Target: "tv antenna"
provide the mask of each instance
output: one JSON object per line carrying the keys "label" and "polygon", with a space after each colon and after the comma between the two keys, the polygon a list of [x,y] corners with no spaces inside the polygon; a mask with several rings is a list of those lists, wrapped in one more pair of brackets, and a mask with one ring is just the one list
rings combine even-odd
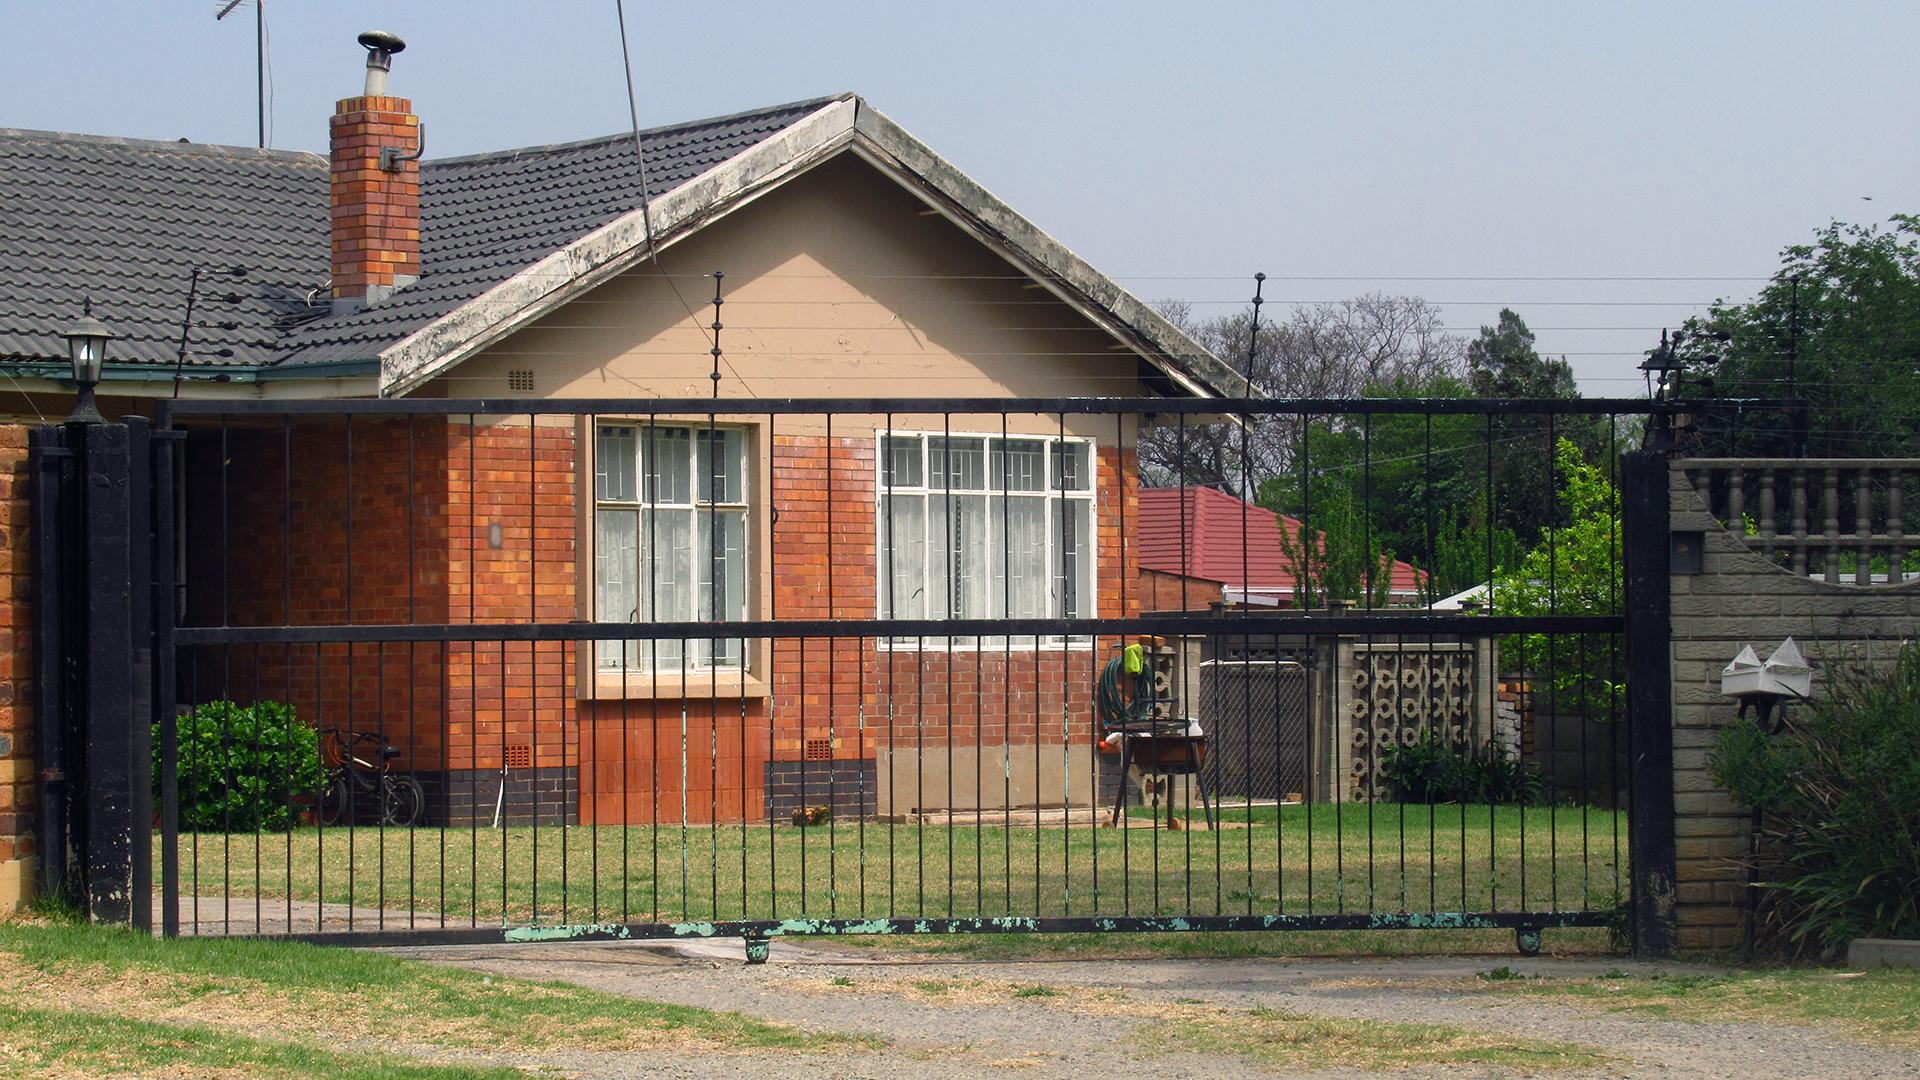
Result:
{"label": "tv antenna", "polygon": [[[265,45],[264,0],[254,0],[256,15],[256,88],[258,107],[258,146],[264,150],[267,141],[265,69],[264,64]],[[246,0],[227,0],[216,14],[216,21],[222,21]]]}

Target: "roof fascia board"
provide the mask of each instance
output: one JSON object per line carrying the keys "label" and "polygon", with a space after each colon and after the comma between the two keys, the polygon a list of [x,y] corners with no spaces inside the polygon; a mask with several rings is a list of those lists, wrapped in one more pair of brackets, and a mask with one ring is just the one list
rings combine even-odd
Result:
{"label": "roof fascia board", "polygon": [[[923,201],[1000,252],[1063,301],[1137,351],[1198,397],[1223,397],[1241,378],[1162,316],[927,147],[884,114],[862,101],[856,121],[855,152],[897,178],[909,175],[920,182],[907,187],[921,190]],[[939,199],[926,199],[926,188],[938,193]]]}
{"label": "roof fascia board", "polygon": [[[648,258],[644,210],[637,208],[556,251],[386,349],[379,356],[381,397],[402,396],[482,349]],[[655,248],[665,248],[709,222],[741,208],[787,179],[824,161],[852,139],[856,99],[848,98],[828,103],[809,116],[650,202]]]}

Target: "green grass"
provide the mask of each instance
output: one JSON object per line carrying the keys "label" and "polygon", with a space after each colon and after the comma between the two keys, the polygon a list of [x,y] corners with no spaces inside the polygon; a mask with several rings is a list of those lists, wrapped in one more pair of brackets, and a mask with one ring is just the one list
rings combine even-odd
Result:
{"label": "green grass", "polygon": [[1602,1065],[1607,1059],[1598,1050],[1576,1044],[1503,1035],[1442,1025],[1317,1018],[1266,1008],[1256,1008],[1247,1012],[1196,1009],[1145,1031],[1138,1037],[1152,1049],[1172,1049],[1237,1056],[1262,1066],[1328,1069],[1394,1070],[1420,1066],[1487,1065],[1531,1070]]}
{"label": "green grass", "polygon": [[[247,1075],[492,1076],[516,1073],[452,1069],[391,1056],[405,1052],[677,1049],[848,1050],[876,1044],[869,1037],[814,1033],[741,1015],[638,1000],[564,984],[497,977],[374,954],[263,940],[159,939],[122,930],[75,924],[24,925],[0,923],[0,1001],[11,1001],[19,1023],[42,1034],[31,1053],[69,1053],[105,1073],[142,1074],[165,1067],[233,1064]],[[354,1044],[381,1048],[383,1056],[355,1053]],[[0,1054],[0,1075],[9,1062]]]}
{"label": "green grass", "polygon": [[1358,806],[1231,807],[1218,830],[1111,829],[1090,825],[1033,828],[1014,813],[1011,826],[839,822],[830,827],[748,825],[463,829],[300,829],[288,834],[185,835],[179,842],[183,918],[191,920],[194,895],[313,900],[414,912],[432,924],[496,924],[811,917],[1332,913],[1450,910],[1602,910],[1614,908],[1627,876],[1624,814],[1593,808]]}
{"label": "green grass", "polygon": [[1891,1044],[1920,1049],[1920,971],[1887,969],[1867,972],[1837,972],[1812,969],[1729,970],[1707,974],[1636,976],[1615,972],[1591,979],[1532,978],[1500,983],[1493,992],[1562,999],[1602,1009],[1684,1021],[1758,1021],[1832,1028]]}
{"label": "green grass", "polygon": [[199,1026],[179,1025],[0,1003],[0,1030],[5,1030],[0,1056],[0,1076],[56,1075],[66,1077],[154,1075],[165,1072],[177,1075],[282,1078],[329,1077],[346,1080],[511,1080],[527,1076],[517,1069],[453,1066],[404,1061],[387,1055],[341,1053],[310,1045],[257,1039]]}

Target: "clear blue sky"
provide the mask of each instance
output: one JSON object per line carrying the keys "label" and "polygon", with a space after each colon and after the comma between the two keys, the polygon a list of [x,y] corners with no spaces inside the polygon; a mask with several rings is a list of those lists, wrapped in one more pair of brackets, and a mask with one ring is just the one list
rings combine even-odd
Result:
{"label": "clear blue sky", "polygon": [[[1570,354],[1589,394],[1637,391],[1637,354],[1702,301],[1747,295],[1777,264],[1777,251],[1833,218],[1870,221],[1917,209],[1920,3],[1821,3],[1400,4],[1296,3],[793,3],[662,4],[627,0],[643,124],[664,123],[852,89],[1145,299],[1188,298],[1215,312],[1251,296],[1249,275],[1354,279],[1268,282],[1275,301],[1332,299],[1375,290],[1415,293],[1442,303],[1449,323],[1467,333],[1508,303],[1537,328],[1544,349]],[[363,59],[354,34],[378,26],[408,39],[391,81],[430,125],[429,157],[588,137],[626,126],[613,0],[478,2],[268,0],[273,146],[323,151],[331,100],[357,92]],[[222,0],[6,1],[1,6],[0,125],[251,145],[255,138],[253,0],[216,24]],[[1718,277],[1708,281],[1393,280],[1466,277]]]}

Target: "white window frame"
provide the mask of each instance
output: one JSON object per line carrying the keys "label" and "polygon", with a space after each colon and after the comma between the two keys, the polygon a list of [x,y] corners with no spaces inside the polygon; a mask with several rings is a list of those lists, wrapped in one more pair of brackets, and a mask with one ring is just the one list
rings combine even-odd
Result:
{"label": "white window frame", "polygon": [[[751,617],[758,593],[754,574],[755,518],[752,510],[754,449],[752,428],[741,425],[711,425],[715,437],[737,437],[737,453],[732,464],[738,478],[738,492],[724,492],[715,502],[712,475],[700,476],[701,445],[711,429],[703,422],[600,416],[590,427],[593,450],[591,520],[592,551],[586,562],[591,577],[592,617],[597,621],[645,621],[641,596],[648,588],[648,567],[639,561],[648,544],[649,515],[683,514],[688,541],[684,563],[678,567],[687,592],[673,607],[690,613],[684,618],[668,618],[660,621],[702,621],[701,607],[711,603],[711,585],[700,577],[712,550],[699,542],[703,529],[709,530],[722,513],[739,517],[738,595],[723,595],[723,613],[742,619]],[[590,657],[597,679],[625,675],[658,681],[709,673],[743,677],[752,669],[752,643],[735,637],[717,639],[732,655],[717,663],[710,662],[713,644],[709,639],[686,639],[684,656],[659,655],[659,667],[653,666],[657,648],[645,639],[596,642]],[[606,598],[602,575],[602,516],[611,513],[632,513],[635,524],[634,607],[621,611],[603,610]],[[649,489],[648,431],[686,433],[685,471],[669,482],[662,478]],[[626,463],[624,480],[631,485],[631,498],[608,497],[609,471],[616,466],[605,449],[607,431],[631,429],[634,455]],[[658,518],[654,518],[652,543],[659,543]],[[686,498],[676,498],[680,481],[685,483]],[[677,648],[681,642],[662,642],[660,646]]]}
{"label": "white window frame", "polygon": [[[983,501],[989,546],[986,563],[988,619],[1007,605],[1005,580],[995,583],[994,574],[1010,569],[1002,521],[994,517],[994,498],[1005,495],[1043,499],[1045,542],[1041,564],[1047,585],[1043,618],[1062,618],[1059,588],[1062,551],[1062,503],[1073,505],[1084,518],[1084,551],[1079,554],[1079,611],[1072,617],[1091,618],[1099,614],[1098,548],[1099,460],[1096,440],[1085,437],[999,432],[898,429],[875,431],[875,617],[947,619],[949,613],[919,610],[888,611],[890,578],[898,566],[890,562],[888,498],[921,498],[923,507],[947,498],[976,498]],[[976,651],[1091,650],[1093,643],[1088,635],[998,635],[977,640],[969,637],[877,638],[876,647],[883,651]],[[981,440],[982,486],[949,488],[946,479],[934,482],[935,442],[942,440]],[[1006,487],[1006,475],[994,475],[995,444],[1034,443],[1041,444],[1045,473],[1040,490]],[[934,564],[933,512],[924,508],[920,514],[921,594],[931,601]],[[917,440],[918,477],[905,468],[895,475],[891,456],[896,440]],[[1083,487],[1063,487],[1060,447],[1071,448],[1085,473]]]}

